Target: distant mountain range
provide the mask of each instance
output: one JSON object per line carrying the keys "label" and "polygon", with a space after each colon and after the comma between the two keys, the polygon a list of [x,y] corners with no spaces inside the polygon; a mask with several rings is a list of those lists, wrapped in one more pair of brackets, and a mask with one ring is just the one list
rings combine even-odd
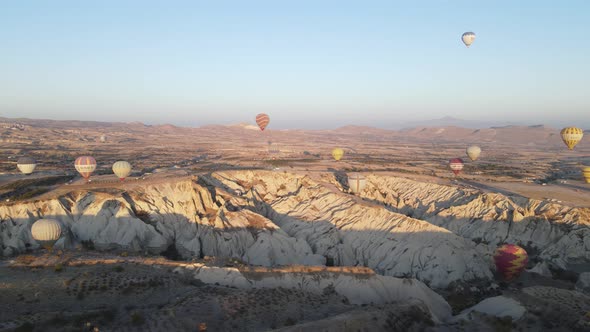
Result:
{"label": "distant mountain range", "polygon": [[476,129],[483,128],[500,127],[507,126],[522,126],[526,125],[522,123],[503,121],[481,121],[465,120],[447,116],[442,118],[429,120],[417,121],[406,122],[394,127],[394,129],[403,129],[421,127],[443,127],[452,126],[459,127]]}
{"label": "distant mountain range", "polygon": [[[272,134],[273,141],[305,140],[318,141],[338,141],[342,139],[381,142],[440,142],[455,143],[472,142],[482,144],[494,144],[523,145],[553,147],[562,147],[563,143],[559,132],[561,128],[553,126],[549,127],[541,124],[531,125],[520,125],[508,123],[467,121],[449,117],[441,119],[408,123],[402,128],[392,129],[350,125],[334,129],[313,130],[295,129],[278,129],[270,128],[264,132],[268,136]],[[119,122],[70,121],[34,119],[13,119],[0,117],[0,128],[3,128],[0,138],[16,142],[41,139],[65,139],[69,137],[85,140],[97,139],[103,134],[119,137],[143,137],[154,134],[173,135],[182,135],[214,138],[219,137],[238,137],[243,140],[260,138],[260,131],[256,125],[251,123],[241,123],[229,125],[210,125],[198,127],[181,127],[170,124],[148,125],[138,122],[127,123]],[[582,142],[576,151],[588,151],[587,145]],[[583,141],[590,141],[590,134],[584,136]]]}

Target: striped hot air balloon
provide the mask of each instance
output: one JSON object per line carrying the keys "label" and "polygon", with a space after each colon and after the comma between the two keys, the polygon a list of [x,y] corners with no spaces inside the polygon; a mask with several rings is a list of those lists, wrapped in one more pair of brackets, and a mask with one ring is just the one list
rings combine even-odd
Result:
{"label": "striped hot air balloon", "polygon": [[340,148],[336,148],[332,150],[332,155],[335,160],[338,161],[342,158],[344,154],[344,150]]}
{"label": "striped hot air balloon", "polygon": [[82,157],[78,157],[75,161],[75,167],[76,169],[81,175],[83,177],[88,181],[91,174],[95,171],[96,167],[97,166],[96,161],[93,157],[89,156],[80,156]]}
{"label": "striped hot air balloon", "polygon": [[498,273],[506,280],[511,280],[519,276],[520,274],[525,268],[528,262],[528,254],[522,247],[511,244],[504,244],[495,250],[494,260]]}
{"label": "striped hot air balloon", "polygon": [[590,167],[584,167],[582,170],[583,176],[586,182],[586,183],[590,183]]}
{"label": "striped hot air balloon", "polygon": [[51,249],[54,243],[61,237],[62,229],[61,224],[57,220],[51,219],[39,219],[32,225],[31,232],[33,239],[47,249]]}
{"label": "striped hot air balloon", "polygon": [[575,127],[566,127],[561,130],[560,134],[563,141],[565,143],[569,150],[573,150],[574,147],[579,143],[583,136],[583,130],[579,128]]}
{"label": "striped hot air balloon", "polygon": [[268,115],[264,113],[261,113],[256,116],[256,122],[261,130],[264,131],[264,130],[267,126],[268,125],[270,120]]}
{"label": "striped hot air balloon", "polygon": [[449,161],[449,166],[455,175],[458,175],[462,170],[464,166],[464,163],[462,159],[460,158],[454,158]]}
{"label": "striped hot air balloon", "polygon": [[461,39],[468,49],[470,46],[474,41],[476,37],[475,33],[471,32],[466,32],[462,35]]}
{"label": "striped hot air balloon", "polygon": [[131,173],[132,167],[130,163],[126,161],[118,161],[113,164],[112,169],[114,174],[122,181]]}
{"label": "striped hot air balloon", "polygon": [[32,174],[36,167],[36,162],[33,158],[29,157],[22,157],[18,159],[17,163],[17,167],[23,174],[27,175]]}
{"label": "striped hot air balloon", "polygon": [[350,190],[354,193],[357,194],[363,190],[365,188],[366,184],[366,179],[362,174],[358,173],[353,173],[348,176],[348,182]]}

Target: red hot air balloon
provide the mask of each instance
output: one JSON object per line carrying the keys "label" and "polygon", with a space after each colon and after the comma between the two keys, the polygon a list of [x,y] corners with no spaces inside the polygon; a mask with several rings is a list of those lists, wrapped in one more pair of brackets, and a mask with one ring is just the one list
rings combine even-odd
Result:
{"label": "red hot air balloon", "polygon": [[457,175],[460,173],[464,166],[464,163],[462,159],[460,158],[454,158],[449,161],[449,165],[454,174]]}
{"label": "red hot air balloon", "polygon": [[494,261],[498,272],[504,279],[508,281],[518,277],[525,268],[528,262],[528,254],[524,249],[516,245],[510,244],[504,244],[497,249],[494,255]]}
{"label": "red hot air balloon", "polygon": [[266,128],[269,123],[270,120],[268,115],[264,113],[261,113],[256,116],[256,122],[262,131]]}
{"label": "red hot air balloon", "polygon": [[89,156],[80,156],[82,157],[78,157],[75,161],[75,166],[76,170],[86,179],[87,183],[92,172],[96,169],[96,161],[93,157]]}

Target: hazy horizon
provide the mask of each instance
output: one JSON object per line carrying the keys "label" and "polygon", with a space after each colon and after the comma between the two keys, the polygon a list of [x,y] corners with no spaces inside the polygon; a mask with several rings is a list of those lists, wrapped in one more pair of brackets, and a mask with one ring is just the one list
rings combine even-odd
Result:
{"label": "hazy horizon", "polygon": [[[586,95],[590,80],[590,42],[578,31],[590,31],[590,3],[575,0],[560,5],[550,1],[535,1],[482,3],[471,1],[404,3],[377,1],[357,3],[343,1],[253,2],[221,1],[213,3],[186,1],[167,3],[139,1],[89,3],[28,1],[0,4],[0,36],[4,45],[0,60],[0,117],[44,119],[169,124],[194,127],[216,124],[254,123],[254,116],[261,111],[271,115],[270,129],[331,129],[349,125],[396,128],[408,123],[438,119],[449,116],[470,122],[531,125],[542,124],[557,128],[568,124],[590,129],[590,100]],[[459,38],[464,31],[474,31],[478,37],[468,50]]]}

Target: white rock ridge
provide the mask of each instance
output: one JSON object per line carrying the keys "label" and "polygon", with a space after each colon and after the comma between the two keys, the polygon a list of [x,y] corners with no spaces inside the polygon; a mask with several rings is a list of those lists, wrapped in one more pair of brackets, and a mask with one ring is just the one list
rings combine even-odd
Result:
{"label": "white rock ridge", "polygon": [[[37,245],[30,235],[30,224],[41,217],[49,217],[59,220],[67,231],[56,247],[71,247],[82,241],[92,242],[97,249],[119,248],[128,250],[160,253],[172,246],[184,257],[220,256],[237,258],[252,265],[272,266],[297,264],[312,265],[368,266],[381,275],[416,278],[435,288],[446,287],[453,282],[488,280],[492,277],[488,263],[475,248],[475,244],[443,228],[387,210],[379,205],[363,202],[328,185],[313,181],[307,177],[293,174],[257,171],[234,171],[198,177],[195,181],[181,180],[135,187],[126,192],[74,192],[51,200],[0,206],[0,241],[2,255],[12,255],[24,252],[28,245],[33,247]],[[244,195],[236,195],[239,189]]]}
{"label": "white rock ridge", "polygon": [[520,244],[528,248],[534,248],[540,257],[554,266],[564,269],[582,272],[590,266],[590,209],[573,208],[551,202],[519,197],[507,197],[501,194],[485,193],[480,191],[430,183],[419,182],[401,178],[371,175],[367,177],[368,183],[361,196],[365,199],[385,204],[388,209],[435,224],[463,237],[487,244],[494,248],[501,242]]}
{"label": "white rock ridge", "polygon": [[388,276],[374,275],[360,275],[327,272],[315,273],[267,273],[269,274],[253,273],[251,277],[235,268],[219,267],[210,267],[198,264],[175,268],[175,273],[189,273],[194,278],[208,284],[217,283],[221,285],[246,289],[253,288],[290,288],[318,294],[331,290],[345,297],[353,304],[381,304],[395,302],[404,302],[417,299],[428,307],[435,321],[441,322],[451,318],[451,308],[447,302],[423,283],[414,279],[400,279]]}
{"label": "white rock ridge", "polygon": [[240,185],[253,209],[272,220],[289,235],[309,244],[315,253],[326,257],[336,265],[347,266],[368,266],[380,274],[401,277],[413,277],[425,282],[433,287],[446,287],[450,282],[491,278],[491,273],[486,262],[476,253],[474,244],[442,228],[386,210],[381,207],[356,200],[351,196],[315,182],[304,176],[270,172],[241,172],[214,174],[213,179],[203,179],[212,183],[221,182],[229,188]]}
{"label": "white rock ridge", "polygon": [[474,311],[497,317],[504,317],[508,316],[515,320],[520,319],[526,312],[525,307],[515,300],[504,296],[498,296],[496,297],[487,298],[474,306],[463,311],[457,316],[453,317],[454,320],[469,319],[469,313]]}

